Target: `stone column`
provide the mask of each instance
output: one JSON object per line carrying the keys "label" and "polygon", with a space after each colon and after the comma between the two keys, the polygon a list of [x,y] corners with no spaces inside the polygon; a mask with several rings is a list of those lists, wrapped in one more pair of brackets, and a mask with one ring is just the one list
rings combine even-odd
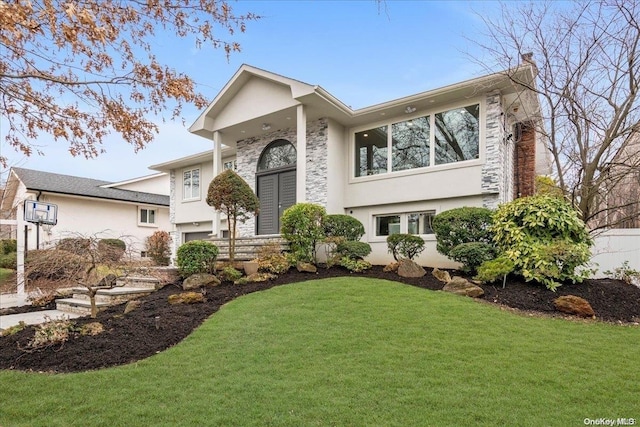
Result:
{"label": "stone column", "polygon": [[297,105],[297,142],[296,146],[297,152],[296,175],[296,203],[306,202],[306,166],[307,134],[306,111],[304,105]]}

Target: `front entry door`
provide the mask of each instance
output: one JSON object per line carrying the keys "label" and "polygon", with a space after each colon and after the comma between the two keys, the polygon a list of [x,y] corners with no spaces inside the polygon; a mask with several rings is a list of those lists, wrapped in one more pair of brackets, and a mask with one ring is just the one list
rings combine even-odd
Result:
{"label": "front entry door", "polygon": [[260,209],[257,221],[257,235],[280,234],[280,219],[284,210],[296,203],[296,170],[285,171],[258,176],[257,181],[257,192],[260,202]]}

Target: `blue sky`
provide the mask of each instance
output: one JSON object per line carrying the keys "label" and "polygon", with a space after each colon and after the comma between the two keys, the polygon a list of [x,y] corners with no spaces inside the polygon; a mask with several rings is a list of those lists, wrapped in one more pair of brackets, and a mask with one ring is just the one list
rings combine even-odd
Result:
{"label": "blue sky", "polygon": [[[182,40],[159,33],[154,43],[159,58],[177,69],[190,75],[199,83],[201,91],[211,100],[244,62],[255,66],[312,84],[321,86],[352,108],[360,108],[475,77],[485,72],[463,52],[473,51],[473,44],[467,40],[480,38],[483,25],[475,12],[494,14],[500,7],[496,2],[387,1],[380,6],[374,1],[240,1],[232,5],[237,13],[251,11],[264,17],[248,24],[246,33],[236,35],[235,39],[242,44],[242,52],[234,53],[228,61],[223,51],[206,48],[197,51],[192,40]],[[208,140],[188,134],[187,128],[201,112],[189,106],[182,112],[186,123],[157,120],[162,129],[152,144],[137,153],[114,134],[105,143],[106,153],[95,159],[74,158],[68,153],[66,144],[43,135],[36,144],[46,155],[26,157],[5,146],[3,130],[0,125],[1,151],[14,166],[112,181],[124,180],[153,173],[148,166],[210,149]]]}

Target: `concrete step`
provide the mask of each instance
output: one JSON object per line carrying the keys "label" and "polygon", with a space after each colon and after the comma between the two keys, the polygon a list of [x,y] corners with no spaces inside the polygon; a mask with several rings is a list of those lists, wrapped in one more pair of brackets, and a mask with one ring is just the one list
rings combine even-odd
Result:
{"label": "concrete step", "polygon": [[[73,298],[68,298],[66,299],[60,299],[56,300],[56,309],[60,312],[77,314],[81,316],[87,316],[91,314],[91,304],[89,300],[85,300]],[[105,302],[96,302],[96,306],[99,311],[106,309],[111,305]]]}

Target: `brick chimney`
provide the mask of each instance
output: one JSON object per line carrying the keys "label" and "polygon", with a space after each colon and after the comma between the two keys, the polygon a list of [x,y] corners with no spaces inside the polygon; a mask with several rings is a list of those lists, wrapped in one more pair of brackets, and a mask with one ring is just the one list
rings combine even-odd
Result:
{"label": "brick chimney", "polygon": [[530,196],[535,194],[536,162],[536,148],[535,127],[530,123],[516,123],[516,140],[514,154],[514,194],[516,198]]}

